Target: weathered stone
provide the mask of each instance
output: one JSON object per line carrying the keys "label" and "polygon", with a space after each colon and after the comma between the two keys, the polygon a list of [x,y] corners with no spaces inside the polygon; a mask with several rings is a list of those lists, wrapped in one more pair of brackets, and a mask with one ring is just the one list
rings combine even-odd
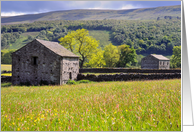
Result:
{"label": "weathered stone", "polygon": [[167,58],[161,55],[157,55],[151,54],[145,57],[141,60],[141,68],[144,69],[170,69],[170,60]]}
{"label": "weathered stone", "polygon": [[77,78],[77,74],[79,73],[79,57],[69,51],[59,44],[55,42],[46,41],[37,39],[34,40],[18,50],[16,52],[12,53],[12,84],[17,85],[21,84],[22,83],[29,83],[32,85],[37,85],[43,82],[50,84],[65,84],[69,79],[73,80]]}

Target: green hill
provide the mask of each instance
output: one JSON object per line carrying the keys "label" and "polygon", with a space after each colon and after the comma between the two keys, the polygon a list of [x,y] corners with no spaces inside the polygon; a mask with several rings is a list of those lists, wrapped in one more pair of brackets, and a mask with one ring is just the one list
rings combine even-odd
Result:
{"label": "green hill", "polygon": [[9,24],[30,23],[36,21],[42,21],[49,20],[47,21],[54,20],[100,20],[109,19],[128,20],[151,20],[156,19],[159,17],[164,18],[165,16],[180,17],[181,15],[181,5],[176,5],[178,6],[167,6],[152,8],[128,9],[130,10],[97,10],[91,9],[73,10],[57,11],[44,13],[36,14],[25,15],[8,17],[1,17],[1,23],[2,25]]}

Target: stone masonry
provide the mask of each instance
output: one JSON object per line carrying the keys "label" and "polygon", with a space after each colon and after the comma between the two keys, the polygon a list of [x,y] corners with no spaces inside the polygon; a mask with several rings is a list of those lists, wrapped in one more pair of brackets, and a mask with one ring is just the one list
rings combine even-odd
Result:
{"label": "stone masonry", "polygon": [[141,60],[141,69],[170,69],[170,60],[167,58],[161,55],[149,54],[151,55],[149,55],[145,57]]}
{"label": "stone masonry", "polygon": [[43,40],[36,39],[31,42],[27,44],[23,47],[16,51],[12,54],[12,84],[14,85],[18,85],[22,83],[29,83],[32,85],[37,85],[41,83],[42,82],[46,82],[49,84],[65,84],[69,79],[73,80],[77,78],[77,74],[79,73],[79,57],[72,53],[56,42],[52,42]]}

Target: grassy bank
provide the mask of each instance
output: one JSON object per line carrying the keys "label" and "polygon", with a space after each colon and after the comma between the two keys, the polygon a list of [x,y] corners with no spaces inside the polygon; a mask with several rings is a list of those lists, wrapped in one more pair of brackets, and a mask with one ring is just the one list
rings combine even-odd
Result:
{"label": "grassy bank", "polygon": [[181,79],[175,79],[173,80],[140,81],[122,82],[107,82],[83,84],[56,86],[33,86],[29,87],[25,86],[11,86],[7,84],[1,89],[1,128],[3,131],[14,130],[51,131],[81,131],[85,130],[112,131],[114,130],[121,131],[181,131]]}

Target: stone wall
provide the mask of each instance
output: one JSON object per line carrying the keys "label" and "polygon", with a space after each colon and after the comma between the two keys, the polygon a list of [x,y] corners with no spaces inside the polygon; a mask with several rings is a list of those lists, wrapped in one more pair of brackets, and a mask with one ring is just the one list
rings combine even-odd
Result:
{"label": "stone wall", "polygon": [[42,81],[50,83],[60,84],[60,61],[62,58],[58,55],[53,52],[38,42],[36,41],[32,41],[32,42],[28,44],[12,54],[12,84],[16,85],[17,84],[25,83],[29,83],[33,85],[37,85]]}
{"label": "stone wall", "polygon": [[181,73],[181,70],[172,70],[164,69],[160,70],[156,69],[153,70],[149,69],[137,69],[121,68],[85,68],[83,69],[79,69],[79,73]]}
{"label": "stone wall", "polygon": [[63,58],[61,65],[62,69],[61,73],[62,75],[61,80],[61,84],[66,84],[66,83],[69,79],[73,80],[77,80],[77,76],[79,72],[79,63],[78,58],[66,57],[67,58]]}
{"label": "stone wall", "polygon": [[1,76],[1,83],[10,82],[11,82],[12,77],[10,76]]}
{"label": "stone wall", "polygon": [[144,57],[141,61],[141,69],[170,69],[170,61],[168,60],[159,60],[154,57],[150,55],[146,57]]}
{"label": "stone wall", "polygon": [[159,61],[155,58],[152,56],[146,56],[148,57],[144,57],[141,61],[141,69],[159,69]]}
{"label": "stone wall", "polygon": [[77,80],[87,80],[100,82],[101,81],[121,81],[138,80],[149,80],[164,79],[168,79],[181,78],[181,74],[179,73],[165,73],[167,74],[162,73],[164,74],[147,74],[149,75],[143,74],[123,74],[107,75],[98,75],[90,74],[84,75],[82,74],[78,74]]}
{"label": "stone wall", "polygon": [[166,61],[162,60],[164,61],[159,61],[159,69],[170,69],[170,61]]}

